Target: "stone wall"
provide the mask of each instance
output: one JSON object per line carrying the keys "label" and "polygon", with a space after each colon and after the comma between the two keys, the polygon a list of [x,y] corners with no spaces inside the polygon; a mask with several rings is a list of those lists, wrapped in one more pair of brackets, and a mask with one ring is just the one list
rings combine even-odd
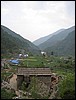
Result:
{"label": "stone wall", "polygon": [[[41,81],[45,84],[50,88],[51,82],[51,75],[38,75],[34,77],[38,77],[36,78]],[[31,78],[34,76],[30,76],[30,80],[31,82]]]}
{"label": "stone wall", "polygon": [[39,75],[41,76],[37,76],[38,79],[43,82],[50,88],[51,82],[51,76],[50,75],[46,76],[45,76]]}
{"label": "stone wall", "polygon": [[[38,75],[34,77],[38,77],[36,78],[41,81],[45,84],[50,88],[51,82],[51,75]],[[18,89],[19,87],[22,83],[24,80],[26,83],[30,83],[31,79],[33,76],[29,76],[17,75],[17,85]]]}

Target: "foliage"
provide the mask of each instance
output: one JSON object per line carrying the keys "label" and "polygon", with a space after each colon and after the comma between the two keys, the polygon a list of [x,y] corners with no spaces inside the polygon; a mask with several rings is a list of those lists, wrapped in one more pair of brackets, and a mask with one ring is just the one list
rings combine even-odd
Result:
{"label": "foliage", "polygon": [[[6,80],[8,76],[12,73],[14,73],[18,67],[31,67],[31,68],[34,67],[48,67],[53,70],[50,70],[55,73],[58,73],[56,74],[62,76],[62,81],[61,79],[60,83],[58,87],[59,89],[58,93],[59,95],[62,99],[67,98],[65,99],[70,98],[74,98],[75,94],[74,96],[75,90],[75,75],[74,77],[75,69],[75,59],[72,57],[68,58],[70,57],[61,57],[52,55],[50,56],[45,58],[42,56],[29,56],[28,58],[22,59],[21,58],[21,62],[22,62],[20,66],[12,66],[10,65],[11,70],[8,71],[10,72],[6,72],[6,71],[4,68],[1,72],[1,81],[4,80]],[[39,99],[44,99],[49,97],[47,95],[43,97],[42,96],[40,93],[41,93],[40,91],[44,92],[45,91],[40,90],[44,87],[40,88],[42,87],[39,87],[39,83],[37,78],[33,77],[30,83],[32,83],[27,86],[29,87],[27,87],[25,82],[24,81],[21,87],[22,90],[24,91],[28,91],[30,94],[31,92],[32,98]],[[28,66],[27,65],[28,63]],[[44,88],[45,89],[45,86]]]}
{"label": "foliage", "polygon": [[52,51],[51,54],[52,55],[55,53]]}
{"label": "foliage", "polygon": [[2,71],[1,74],[1,80],[7,80],[8,76],[9,76],[13,73],[11,72]]}
{"label": "foliage", "polygon": [[8,93],[5,89],[1,89],[1,99],[13,99],[11,98],[17,95],[14,93],[15,92],[10,90]]}
{"label": "foliage", "polygon": [[23,82],[20,88],[21,90],[26,91],[26,82]]}
{"label": "foliage", "polygon": [[38,83],[38,79],[36,77],[32,77],[31,82],[31,83],[28,88],[28,89],[31,93],[33,98],[36,99],[40,99],[41,97],[40,93],[39,95],[38,93],[38,89],[37,85]]}
{"label": "foliage", "polygon": [[61,82],[60,81],[59,88],[59,94],[62,99],[75,99],[75,75],[70,73],[68,74],[67,74],[65,79]]}
{"label": "foliage", "polygon": [[55,52],[54,53],[54,55],[63,56],[61,55],[66,56],[70,55],[75,56],[75,30],[71,32],[70,32],[67,37],[63,40],[57,42],[53,45],[45,49],[45,51],[49,54],[47,55],[51,55],[51,51]]}
{"label": "foliage", "polygon": [[19,35],[14,32],[3,26],[1,26],[1,53],[2,57],[10,55],[9,56],[13,55],[11,56],[15,55],[19,55],[17,54],[21,53],[22,50],[26,51],[23,53],[34,54],[38,54],[39,56],[40,52],[39,48],[32,43],[28,40],[25,39]]}

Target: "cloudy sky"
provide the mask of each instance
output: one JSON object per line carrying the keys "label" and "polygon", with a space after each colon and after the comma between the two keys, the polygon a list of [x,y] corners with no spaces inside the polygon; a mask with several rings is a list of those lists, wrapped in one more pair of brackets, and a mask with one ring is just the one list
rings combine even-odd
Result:
{"label": "cloudy sky", "polygon": [[9,28],[15,32],[19,34],[24,37],[24,38],[29,40],[32,41],[33,41],[41,37],[51,34],[56,31],[62,28],[68,28],[75,25],[75,1],[1,1],[1,25],[3,25]]}

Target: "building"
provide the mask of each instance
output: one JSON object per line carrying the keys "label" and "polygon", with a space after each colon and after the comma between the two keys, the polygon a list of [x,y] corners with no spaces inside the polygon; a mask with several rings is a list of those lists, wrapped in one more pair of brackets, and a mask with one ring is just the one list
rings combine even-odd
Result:
{"label": "building", "polygon": [[51,78],[52,74],[50,68],[18,68],[17,77],[17,87],[18,89],[20,85],[21,87],[22,82],[25,81],[26,83],[30,83],[32,77],[34,76],[38,78],[39,80],[43,82],[50,88],[51,82]]}

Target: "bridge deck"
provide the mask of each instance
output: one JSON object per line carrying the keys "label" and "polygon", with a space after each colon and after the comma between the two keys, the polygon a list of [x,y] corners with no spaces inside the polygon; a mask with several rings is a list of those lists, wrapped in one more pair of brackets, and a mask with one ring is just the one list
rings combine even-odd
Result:
{"label": "bridge deck", "polygon": [[17,75],[49,75],[47,76],[52,75],[52,73],[50,69],[51,68],[18,68],[18,72]]}

